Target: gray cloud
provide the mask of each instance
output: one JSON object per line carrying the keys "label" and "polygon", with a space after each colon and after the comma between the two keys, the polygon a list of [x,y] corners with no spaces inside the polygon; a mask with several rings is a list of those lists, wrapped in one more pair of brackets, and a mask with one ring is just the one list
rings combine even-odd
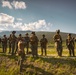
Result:
{"label": "gray cloud", "polygon": [[3,13],[0,13],[0,23],[6,23],[10,24],[14,22],[14,17],[11,16]]}
{"label": "gray cloud", "polygon": [[48,23],[44,20],[39,20],[35,22],[27,23],[29,24],[25,23],[23,24],[21,21],[23,20],[21,18],[17,18],[16,20],[18,20],[18,22],[15,22],[15,19],[14,17],[3,13],[0,13],[0,30],[29,30],[42,31],[50,31],[52,26],[52,24],[50,23]]}
{"label": "gray cloud", "polygon": [[15,9],[13,8],[18,9],[26,9],[26,3],[22,1],[14,1],[12,2],[3,0],[2,3],[2,7],[8,7],[10,9]]}

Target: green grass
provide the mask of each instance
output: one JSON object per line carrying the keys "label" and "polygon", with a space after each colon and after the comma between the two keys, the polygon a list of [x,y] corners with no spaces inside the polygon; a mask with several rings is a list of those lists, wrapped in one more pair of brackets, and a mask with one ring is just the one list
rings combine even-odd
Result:
{"label": "green grass", "polygon": [[34,58],[30,56],[26,57],[26,59],[23,64],[23,69],[22,74],[19,73],[19,67],[16,62],[18,61],[14,60],[13,61],[13,57],[9,58],[8,56],[3,56],[1,57],[0,58],[0,59],[3,58],[3,60],[4,61],[0,62],[0,75],[72,75],[76,75],[76,58],[66,57],[44,57]]}
{"label": "green grass", "polygon": [[[6,53],[1,53],[2,51],[0,47],[0,75],[76,75],[76,57],[71,57],[67,56],[69,55],[67,48],[66,50],[65,42],[63,45],[64,45],[63,48],[63,55],[62,57],[58,57],[57,54],[57,53],[53,44],[51,42],[51,46],[49,46],[50,44],[48,45],[47,52],[47,56],[40,56],[41,52],[41,50],[39,46],[38,51],[39,56],[38,58],[34,58],[30,55],[26,55],[26,58],[23,64],[23,70],[21,74],[20,74],[19,70],[19,66],[17,64],[18,56],[12,56],[8,54],[8,50],[7,48],[7,53],[5,54]],[[76,54],[76,49],[75,52]],[[26,52],[26,49],[25,50]]]}

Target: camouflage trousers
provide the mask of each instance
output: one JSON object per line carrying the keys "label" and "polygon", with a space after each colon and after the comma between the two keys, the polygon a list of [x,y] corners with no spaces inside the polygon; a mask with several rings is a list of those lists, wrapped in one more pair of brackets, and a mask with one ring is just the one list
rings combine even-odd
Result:
{"label": "camouflage trousers", "polygon": [[15,47],[15,42],[11,44],[12,51],[12,55],[14,55]]}
{"label": "camouflage trousers", "polygon": [[47,46],[41,46],[41,54],[42,56],[44,52],[46,57],[47,54],[46,47]]}
{"label": "camouflage trousers", "polygon": [[71,57],[72,55],[75,56],[74,47],[72,46],[68,46],[69,54]]}
{"label": "camouflage trousers", "polygon": [[3,53],[5,53],[7,50],[7,44],[2,44]]}
{"label": "camouflage trousers", "polygon": [[62,44],[60,43],[55,43],[56,51],[57,49],[58,56],[62,56]]}
{"label": "camouflage trousers", "polygon": [[31,47],[33,57],[37,56],[36,57],[38,56],[38,51],[37,50],[38,46],[34,44],[32,44]]}

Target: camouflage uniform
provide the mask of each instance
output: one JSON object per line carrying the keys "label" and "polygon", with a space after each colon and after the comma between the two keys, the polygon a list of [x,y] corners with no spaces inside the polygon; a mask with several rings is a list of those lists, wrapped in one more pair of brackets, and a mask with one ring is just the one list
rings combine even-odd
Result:
{"label": "camouflage uniform", "polygon": [[28,51],[29,47],[29,44],[30,40],[28,36],[28,34],[27,32],[25,37],[24,37],[26,50],[28,50],[26,52],[28,55],[29,49]]}
{"label": "camouflage uniform", "polygon": [[16,32],[14,30],[12,33],[11,45],[12,51],[12,56],[14,54],[15,46],[17,37],[15,35]]}
{"label": "camouflage uniform", "polygon": [[11,52],[11,46],[12,38],[12,34],[10,34],[10,37],[8,39],[9,51],[10,54]]}
{"label": "camouflage uniform", "polygon": [[53,38],[54,38],[56,48],[58,55],[58,56],[62,56],[62,38],[60,34],[59,35],[60,31],[61,30],[57,30],[57,33],[55,34]]}
{"label": "camouflage uniform", "polygon": [[2,41],[2,47],[4,54],[7,50],[7,39],[6,35],[4,35],[1,41]]}
{"label": "camouflage uniform", "polygon": [[47,55],[46,49],[47,43],[48,42],[46,38],[45,39],[45,35],[42,36],[44,37],[40,40],[41,48],[41,55],[43,55],[43,49],[45,51],[45,55]]}
{"label": "camouflage uniform", "polygon": [[37,58],[38,54],[38,50],[37,52],[38,46],[38,39],[36,35],[35,36],[35,32],[32,32],[30,37],[30,41],[32,53],[33,57],[36,56]]}
{"label": "camouflage uniform", "polygon": [[71,36],[71,34],[69,34],[66,40],[66,44],[69,51],[69,55],[72,56],[72,53],[74,57],[75,56],[74,49],[75,43],[74,45],[74,40]]}

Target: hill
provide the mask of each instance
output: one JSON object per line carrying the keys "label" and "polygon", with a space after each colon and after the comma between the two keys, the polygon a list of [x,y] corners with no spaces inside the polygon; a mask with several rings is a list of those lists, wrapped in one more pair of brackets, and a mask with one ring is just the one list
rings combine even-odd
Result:
{"label": "hill", "polygon": [[[43,34],[45,34],[47,39],[49,40],[47,41],[53,41],[53,37],[55,34],[55,32],[51,32],[41,31],[36,31],[36,35],[38,36],[39,40],[41,39]],[[29,37],[32,31],[16,31],[16,36],[19,36],[17,35],[22,34],[22,36],[25,36],[26,33],[30,34],[29,35]],[[8,36],[7,37],[10,35],[12,31],[2,31],[1,33],[0,31],[0,36],[1,38],[4,34]],[[60,34],[61,34],[63,40],[64,40],[68,37],[67,36],[68,33],[61,32]],[[72,32],[72,36],[75,37],[76,37],[76,34],[73,34]]]}

